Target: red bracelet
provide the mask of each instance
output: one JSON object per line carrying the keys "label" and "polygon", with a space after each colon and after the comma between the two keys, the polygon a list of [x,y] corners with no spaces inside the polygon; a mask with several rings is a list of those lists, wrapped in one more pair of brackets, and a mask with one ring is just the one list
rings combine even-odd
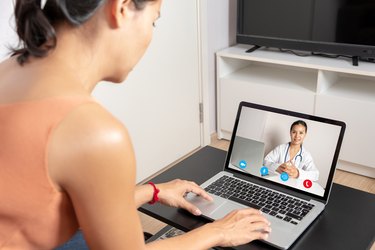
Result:
{"label": "red bracelet", "polygon": [[148,203],[152,205],[153,204],[157,202],[158,201],[159,201],[158,193],[161,191],[155,186],[156,185],[152,182],[147,183],[150,184],[153,188],[154,189],[153,196],[152,200],[149,202]]}

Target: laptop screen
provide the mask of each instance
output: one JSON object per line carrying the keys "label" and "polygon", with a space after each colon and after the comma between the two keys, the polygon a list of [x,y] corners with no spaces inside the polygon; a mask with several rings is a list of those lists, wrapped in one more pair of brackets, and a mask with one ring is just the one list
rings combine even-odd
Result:
{"label": "laptop screen", "polygon": [[248,173],[254,176],[288,188],[322,198],[327,198],[332,181],[345,129],[345,123],[329,119],[245,102],[242,102],[239,107],[231,142],[226,163],[226,167],[232,170]]}

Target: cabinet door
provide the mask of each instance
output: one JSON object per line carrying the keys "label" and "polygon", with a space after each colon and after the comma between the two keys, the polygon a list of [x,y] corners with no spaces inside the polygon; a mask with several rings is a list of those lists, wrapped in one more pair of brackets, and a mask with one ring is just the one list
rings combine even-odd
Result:
{"label": "cabinet door", "polygon": [[[94,96],[121,121],[129,130],[136,153],[137,163],[137,182],[142,180],[159,171],[163,168],[201,146],[201,125],[199,119],[200,85],[199,69],[198,10],[198,1],[164,1],[161,11],[161,18],[157,21],[153,40],[144,57],[123,84],[117,85],[106,83],[100,83],[94,92]],[[6,45],[15,41],[16,37],[9,21],[13,10],[12,1],[0,1],[0,23],[1,27],[0,38],[0,59],[4,59],[7,51]]]}
{"label": "cabinet door", "polygon": [[[328,117],[344,121],[347,126],[342,147],[339,158],[345,161],[370,167],[375,167],[374,147],[373,145],[375,138],[373,131],[375,127],[375,102],[367,102],[365,101],[326,95],[317,96],[316,112],[318,116]],[[352,84],[357,84],[353,82]]]}

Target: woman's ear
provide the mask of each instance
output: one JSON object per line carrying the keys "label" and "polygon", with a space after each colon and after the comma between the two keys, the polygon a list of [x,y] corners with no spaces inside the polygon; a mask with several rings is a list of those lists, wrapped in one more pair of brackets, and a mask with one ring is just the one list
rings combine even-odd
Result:
{"label": "woman's ear", "polygon": [[123,26],[126,20],[130,17],[132,8],[132,0],[111,0],[109,1],[110,7],[109,5],[111,18],[111,23],[113,26],[113,28],[118,28]]}

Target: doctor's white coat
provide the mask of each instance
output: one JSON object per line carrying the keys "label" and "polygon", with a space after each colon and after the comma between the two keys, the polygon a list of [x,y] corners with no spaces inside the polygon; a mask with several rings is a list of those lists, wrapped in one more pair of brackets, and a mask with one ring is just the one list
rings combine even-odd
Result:
{"label": "doctor's white coat", "polygon": [[[304,180],[308,179],[312,181],[317,181],[319,178],[319,171],[314,164],[313,159],[310,153],[302,146],[300,150],[297,154],[292,161],[299,171],[299,175],[298,179]],[[282,163],[290,161],[289,150],[289,143],[285,143],[278,146],[270,152],[267,155],[264,160],[264,165],[271,171],[275,172],[276,170]]]}

